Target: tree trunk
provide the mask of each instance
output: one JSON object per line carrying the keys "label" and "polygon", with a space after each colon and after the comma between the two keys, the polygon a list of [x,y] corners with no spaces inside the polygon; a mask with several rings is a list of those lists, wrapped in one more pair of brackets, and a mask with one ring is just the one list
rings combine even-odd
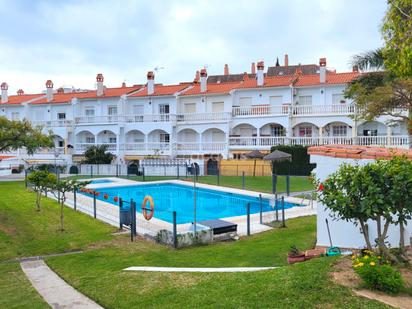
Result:
{"label": "tree trunk", "polygon": [[369,235],[368,225],[362,220],[359,220],[361,227],[365,240],[367,247],[368,250],[372,250],[372,246],[370,242]]}
{"label": "tree trunk", "polygon": [[64,231],[64,202],[59,203],[61,204],[60,211],[60,230],[63,231]]}
{"label": "tree trunk", "polygon": [[41,196],[41,191],[38,191],[36,195],[36,209],[39,213],[40,210]]}
{"label": "tree trunk", "polygon": [[404,236],[405,228],[403,223],[402,220],[399,224],[400,232],[399,249],[400,248],[402,255],[405,251],[405,241]]}

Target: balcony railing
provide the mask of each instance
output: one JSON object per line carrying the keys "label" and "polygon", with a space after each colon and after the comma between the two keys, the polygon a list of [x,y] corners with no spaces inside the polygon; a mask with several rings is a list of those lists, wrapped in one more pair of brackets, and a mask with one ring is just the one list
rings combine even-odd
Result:
{"label": "balcony railing", "polygon": [[225,142],[206,142],[202,143],[198,142],[177,142],[177,146],[176,148],[178,152],[190,152],[190,151],[195,152],[199,152],[218,151],[224,151],[227,147],[227,143]]}
{"label": "balcony railing", "polygon": [[32,125],[34,126],[53,127],[64,127],[71,126],[73,122],[74,121],[68,120],[53,120],[49,121],[31,121]]}
{"label": "balcony railing", "polygon": [[116,115],[107,115],[105,116],[81,116],[75,117],[75,123],[78,124],[87,124],[92,123],[90,124],[97,123],[115,123],[119,122],[120,116]]}
{"label": "balcony railing", "polygon": [[308,105],[294,106],[290,109],[292,109],[292,114],[295,115],[312,115],[317,114],[322,115],[320,114],[346,115],[353,114],[355,111],[355,106],[351,104],[335,104],[331,105]]}
{"label": "balcony railing", "polygon": [[175,121],[176,117],[176,115],[172,114],[146,114],[144,115],[129,115],[121,116],[120,120],[129,123],[150,122],[168,122]]}
{"label": "balcony railing", "polygon": [[149,142],[147,143],[141,142],[137,143],[125,143],[120,145],[120,150],[129,151],[148,151],[152,152],[157,151],[169,151],[170,149],[170,143],[164,142]]}
{"label": "balcony railing", "polygon": [[223,112],[220,112],[216,113],[196,113],[178,114],[177,117],[177,121],[182,122],[188,122],[195,121],[193,122],[202,121],[224,121],[230,119],[230,113]]}
{"label": "balcony railing", "polygon": [[242,107],[233,107],[232,112],[233,117],[240,116],[244,116],[265,115],[287,115],[289,112],[289,105],[276,106],[266,105],[254,105],[256,106]]}

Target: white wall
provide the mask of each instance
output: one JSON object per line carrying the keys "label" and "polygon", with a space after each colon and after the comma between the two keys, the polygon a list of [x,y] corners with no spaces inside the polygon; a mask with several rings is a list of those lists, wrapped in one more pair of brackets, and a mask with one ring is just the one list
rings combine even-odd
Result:
{"label": "white wall", "polygon": [[[330,246],[325,219],[328,219],[333,245],[335,246],[347,248],[364,248],[366,245],[364,241],[364,238],[360,231],[360,228],[355,226],[352,222],[348,222],[340,220],[335,221],[331,215],[331,213],[322,203],[318,202],[317,205],[317,246]],[[332,173],[336,171],[342,163],[346,163],[354,165],[357,164],[364,165],[375,160],[364,159],[360,160],[336,158],[326,156],[312,155],[311,158],[311,162],[318,164],[314,171],[318,179],[322,182]],[[391,225],[388,232],[388,241],[392,247],[398,247],[399,241],[399,227]],[[376,225],[371,221],[369,221],[370,238],[373,244],[376,237]],[[412,220],[406,227],[405,243],[409,246],[410,237],[412,234]]]}

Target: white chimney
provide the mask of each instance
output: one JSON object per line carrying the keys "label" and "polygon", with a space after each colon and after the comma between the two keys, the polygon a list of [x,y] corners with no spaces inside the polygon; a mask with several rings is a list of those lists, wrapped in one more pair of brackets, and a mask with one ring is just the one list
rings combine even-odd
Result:
{"label": "white chimney", "polygon": [[153,71],[149,71],[147,74],[147,93],[148,95],[152,95],[155,91],[155,87],[154,80],[155,77]]}
{"label": "white chimney", "polygon": [[17,95],[21,96],[25,94],[24,93],[23,89],[19,89],[17,92]]}
{"label": "white chimney", "polygon": [[206,69],[201,69],[200,74],[200,88],[201,92],[206,92],[207,90],[207,73]]}
{"label": "white chimney", "polygon": [[0,87],[1,87],[1,103],[7,103],[8,101],[8,84],[5,82],[3,82]]}
{"label": "white chimney", "polygon": [[251,65],[251,74],[256,74],[256,69],[254,61]]}
{"label": "white chimney", "polygon": [[97,87],[96,94],[97,96],[101,96],[104,95],[104,86],[103,84],[104,78],[102,73],[98,73],[96,77]]}
{"label": "white chimney", "polygon": [[263,61],[259,61],[257,64],[257,85],[259,86],[263,86],[264,84],[264,63]]}
{"label": "white chimney", "polygon": [[51,80],[47,80],[46,83],[46,94],[47,102],[49,102],[53,101],[53,87],[54,85],[52,81]]}
{"label": "white chimney", "polygon": [[326,58],[320,58],[319,64],[320,66],[320,83],[325,83],[326,81],[326,73],[327,75],[326,68]]}

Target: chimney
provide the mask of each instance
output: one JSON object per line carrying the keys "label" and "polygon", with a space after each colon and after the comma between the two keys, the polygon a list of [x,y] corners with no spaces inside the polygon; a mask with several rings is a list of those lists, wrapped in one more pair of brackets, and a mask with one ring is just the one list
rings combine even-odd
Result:
{"label": "chimney", "polygon": [[126,82],[122,82],[122,88],[126,88]]}
{"label": "chimney", "polygon": [[1,89],[1,103],[7,103],[8,101],[8,84],[5,82],[3,82],[0,87]]}
{"label": "chimney", "polygon": [[47,102],[49,102],[53,101],[53,87],[54,85],[52,81],[51,80],[47,80],[46,83],[46,94]]}
{"label": "chimney", "polygon": [[24,95],[24,93],[23,89],[19,89],[17,92],[17,95],[22,96],[20,95]]}
{"label": "chimney", "polygon": [[355,64],[352,68],[352,71],[355,72],[359,72],[359,67],[356,65]]}
{"label": "chimney", "polygon": [[256,74],[256,69],[255,64],[256,63],[252,62],[251,67],[251,74]]}
{"label": "chimney", "polygon": [[197,70],[195,76],[194,82],[197,83],[199,82],[200,78],[200,72],[201,71]]}
{"label": "chimney", "polygon": [[200,88],[201,92],[206,92],[207,90],[207,73],[206,69],[201,69],[200,74]]}
{"label": "chimney", "polygon": [[225,64],[224,69],[224,75],[229,75],[229,68],[228,64]]}
{"label": "chimney", "polygon": [[284,65],[286,68],[289,64],[288,54],[285,54],[284,59]]}
{"label": "chimney", "polygon": [[96,95],[99,96],[103,96],[104,94],[104,88],[103,84],[104,78],[102,73],[98,73],[96,77],[97,86]]}
{"label": "chimney", "polygon": [[249,76],[247,72],[244,72],[243,75],[243,81],[249,80]]}
{"label": "chimney", "polygon": [[148,95],[152,95],[155,91],[155,87],[154,80],[155,76],[153,72],[154,71],[148,71],[147,76],[147,93]]}
{"label": "chimney", "polygon": [[326,58],[320,58],[319,62],[320,70],[320,83],[325,83],[326,81]]}
{"label": "chimney", "polygon": [[257,64],[257,85],[259,86],[263,86],[264,84],[264,63],[263,61],[259,61]]}
{"label": "chimney", "polygon": [[64,93],[64,88],[61,87],[57,89],[57,93],[60,94]]}

